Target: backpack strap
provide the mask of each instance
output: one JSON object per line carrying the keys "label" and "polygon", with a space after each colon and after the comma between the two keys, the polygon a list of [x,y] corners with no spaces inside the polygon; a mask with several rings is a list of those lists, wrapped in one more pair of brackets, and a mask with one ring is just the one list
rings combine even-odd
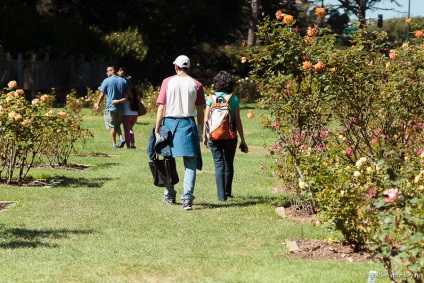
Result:
{"label": "backpack strap", "polygon": [[227,94],[226,98],[227,102],[228,104],[233,94],[232,92],[231,94]]}
{"label": "backpack strap", "polygon": [[[230,100],[233,94],[233,93],[229,94],[228,94],[224,97],[221,96],[221,98],[224,98],[224,101],[225,99],[228,104]],[[209,94],[209,96],[213,103],[214,103],[218,102],[216,101],[217,97],[216,95]]]}

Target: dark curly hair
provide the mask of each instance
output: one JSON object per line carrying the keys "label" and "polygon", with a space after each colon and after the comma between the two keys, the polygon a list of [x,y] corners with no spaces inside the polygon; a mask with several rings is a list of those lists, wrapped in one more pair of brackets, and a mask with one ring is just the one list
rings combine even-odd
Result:
{"label": "dark curly hair", "polygon": [[234,89],[235,85],[235,81],[231,74],[225,71],[221,71],[214,77],[213,81],[214,85],[214,91],[219,92],[221,92],[232,93]]}

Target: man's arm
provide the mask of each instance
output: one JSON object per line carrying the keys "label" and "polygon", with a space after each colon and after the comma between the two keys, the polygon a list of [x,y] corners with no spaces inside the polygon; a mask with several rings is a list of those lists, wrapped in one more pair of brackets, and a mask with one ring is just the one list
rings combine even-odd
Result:
{"label": "man's arm", "polygon": [[105,95],[104,92],[100,92],[100,94],[98,98],[98,102],[94,104],[94,108],[97,110],[101,109],[100,108],[100,105],[102,100]]}
{"label": "man's arm", "polygon": [[204,121],[204,115],[205,117],[204,110],[204,105],[200,106],[196,106],[197,118],[197,122],[200,127],[200,132],[203,133]]}
{"label": "man's arm", "polygon": [[157,112],[156,123],[155,128],[155,132],[156,138],[158,138],[159,132],[158,132],[163,120],[165,113],[166,108],[164,104],[159,104]]}

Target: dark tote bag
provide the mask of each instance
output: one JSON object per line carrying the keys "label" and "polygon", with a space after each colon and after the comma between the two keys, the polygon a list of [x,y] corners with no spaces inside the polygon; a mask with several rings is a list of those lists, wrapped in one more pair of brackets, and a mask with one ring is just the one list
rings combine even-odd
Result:
{"label": "dark tote bag", "polygon": [[177,184],[179,181],[178,173],[177,172],[175,158],[171,157],[172,158],[167,158],[159,159],[157,155],[154,159],[149,161],[149,165],[154,179],[154,185],[159,187],[163,187],[170,186]]}
{"label": "dark tote bag", "polygon": [[138,110],[138,116],[142,116],[146,114],[147,112],[147,110],[144,105],[141,101],[139,101]]}

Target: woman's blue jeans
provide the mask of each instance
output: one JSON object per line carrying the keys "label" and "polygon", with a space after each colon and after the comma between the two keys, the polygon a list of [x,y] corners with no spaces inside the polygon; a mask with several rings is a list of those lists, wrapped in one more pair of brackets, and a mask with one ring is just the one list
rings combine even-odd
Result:
{"label": "woman's blue jeans", "polygon": [[[183,159],[185,169],[184,176],[184,182],[183,186],[184,188],[184,192],[181,198],[182,201],[186,200],[193,201],[195,197],[193,196],[196,178],[196,172],[197,156],[184,156]],[[165,188],[164,193],[164,197],[168,199],[175,199],[177,191],[174,189],[174,185],[169,187]]]}
{"label": "woman's blue jeans", "polygon": [[237,138],[229,140],[222,140],[214,141],[208,140],[208,146],[210,149],[213,157],[215,168],[215,174],[217,190],[218,200],[225,201],[227,197],[232,195],[232,184],[234,173],[234,159],[236,151],[237,145]]}

